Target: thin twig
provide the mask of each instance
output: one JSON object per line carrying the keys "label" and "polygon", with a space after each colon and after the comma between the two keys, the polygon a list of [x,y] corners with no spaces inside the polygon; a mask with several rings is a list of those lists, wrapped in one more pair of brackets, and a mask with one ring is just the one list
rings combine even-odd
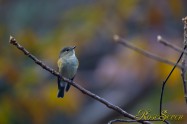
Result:
{"label": "thin twig", "polygon": [[[187,84],[186,79],[186,57],[187,57],[185,53],[182,59],[182,63],[181,74],[183,82],[184,92],[184,96],[186,104],[187,104],[187,95],[186,82]],[[184,46],[186,46],[187,44],[187,17],[183,18],[182,20],[184,23]]]}
{"label": "thin twig", "polygon": [[[175,63],[168,60],[162,58],[150,52],[144,50],[135,46],[130,44],[129,42],[124,39],[120,38],[118,35],[114,35],[114,40],[118,43],[122,44],[122,45],[127,47],[145,56],[154,60],[158,60],[157,61],[165,63],[171,65],[175,65]],[[181,65],[177,65],[177,67],[181,68],[182,66]]]}
{"label": "thin twig", "polygon": [[132,120],[128,120],[120,119],[115,119],[110,121],[109,120],[108,124],[112,124],[118,122],[127,122],[132,123],[137,121]]}
{"label": "thin twig", "polygon": [[[167,77],[163,83],[161,92],[160,103],[160,116],[161,114],[162,109],[162,105],[164,90],[165,86],[167,81],[176,67],[180,60],[182,59],[181,75],[182,77],[184,87],[184,91],[186,103],[187,103],[187,96],[186,81],[186,76],[185,72],[186,74],[185,62],[186,56],[185,52],[187,45],[187,17],[186,17],[183,19],[184,23],[184,47],[182,52],[177,62]],[[184,54],[184,56],[182,55]]]}
{"label": "thin twig", "polygon": [[[165,39],[164,39],[159,35],[157,36],[157,40],[160,44],[161,43],[166,46],[169,47],[178,52],[181,53],[183,52],[182,48],[179,47],[174,44],[173,44],[169,42]],[[186,50],[184,53],[187,54]]]}
{"label": "thin twig", "polygon": [[[119,119],[115,119],[110,121],[109,120],[108,124],[112,124],[118,122],[126,122],[131,123],[138,122],[135,120],[131,120]],[[164,121],[159,119],[155,120],[157,119],[153,120],[143,120],[146,121],[158,121],[156,122],[160,121],[166,124],[169,124],[169,122],[168,122],[164,120]]]}
{"label": "thin twig", "polygon": [[186,47],[185,45],[184,49],[176,63],[166,78],[163,82],[162,87],[160,99],[160,111],[159,112],[161,117],[162,108],[162,104],[164,92],[165,87],[166,83],[173,72],[177,65],[180,61],[183,55],[186,48]]}
{"label": "thin twig", "polygon": [[[35,57],[35,56],[30,53],[22,46],[16,41],[16,39],[11,36],[10,35],[10,39],[9,42],[14,45],[26,55],[30,58],[37,64],[41,66],[41,67],[47,71],[48,71],[54,75],[55,76],[62,79],[64,81],[70,84],[82,92],[82,93],[87,95],[96,100],[105,105],[109,108],[112,109],[117,112],[121,114],[125,117],[135,120],[136,120],[136,117],[133,115],[129,113],[128,113],[121,108],[115,105],[114,105],[103,98],[102,98],[99,96],[85,89],[84,88],[73,81],[63,77],[61,75],[60,76],[58,72],[46,65],[41,61]],[[143,124],[151,124],[151,122],[138,120],[136,121]]]}

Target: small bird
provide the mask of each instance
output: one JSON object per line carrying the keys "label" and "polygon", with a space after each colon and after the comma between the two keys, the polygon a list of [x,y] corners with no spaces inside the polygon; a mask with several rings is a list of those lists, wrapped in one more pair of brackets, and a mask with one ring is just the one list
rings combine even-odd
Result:
{"label": "small bird", "polygon": [[[67,78],[71,80],[73,80],[76,74],[79,64],[77,57],[76,57],[74,49],[77,47],[75,46],[73,47],[67,47],[63,48],[60,52],[60,55],[57,63],[58,65],[59,72],[61,76]],[[57,97],[59,98],[63,98],[64,96],[64,92],[66,89],[66,93],[70,88],[70,83],[69,85],[66,81],[65,83],[61,78],[58,78],[58,89],[59,91]]]}

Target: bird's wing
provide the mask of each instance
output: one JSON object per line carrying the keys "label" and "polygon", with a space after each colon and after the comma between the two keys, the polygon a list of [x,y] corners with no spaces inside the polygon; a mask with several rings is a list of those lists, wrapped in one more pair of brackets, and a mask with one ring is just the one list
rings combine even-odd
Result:
{"label": "bird's wing", "polygon": [[62,58],[60,58],[57,63],[59,70],[60,71],[63,66],[63,62]]}
{"label": "bird's wing", "polygon": [[76,68],[80,67],[79,66],[79,62],[77,58],[77,67]]}

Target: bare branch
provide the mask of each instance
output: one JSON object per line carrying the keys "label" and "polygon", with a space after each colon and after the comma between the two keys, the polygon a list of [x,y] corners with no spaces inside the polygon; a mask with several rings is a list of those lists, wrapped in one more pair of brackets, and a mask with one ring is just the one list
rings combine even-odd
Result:
{"label": "bare branch", "polygon": [[174,65],[172,69],[163,83],[161,92],[160,103],[160,110],[159,112],[161,117],[162,105],[164,90],[166,83],[173,72],[177,66],[180,67],[180,68],[183,66],[179,65],[181,66],[178,66],[178,64],[180,61],[183,55],[186,48],[186,44],[179,58],[176,63],[174,63],[159,57],[158,56],[144,50],[136,47],[130,44],[125,40],[121,38],[117,35],[115,35],[114,38],[114,40],[123,45],[139,53],[143,54],[143,55],[158,61],[166,63],[172,65]]}
{"label": "bare branch", "polygon": [[[164,39],[159,35],[157,36],[157,40],[160,44],[161,43],[166,46],[169,47],[178,52],[181,53],[183,52],[182,48],[179,47],[169,42],[165,39]],[[186,50],[185,53],[186,54],[187,54]]]}
{"label": "bare branch", "polygon": [[[175,63],[168,60],[162,58],[150,52],[144,50],[135,46],[130,44],[129,42],[124,39],[120,38],[118,35],[114,35],[114,40],[118,43],[122,44],[122,45],[127,47],[145,56],[154,60],[158,60],[157,61],[165,63],[171,65],[175,65]],[[177,67],[181,68],[182,66],[181,65],[177,65]]]}
{"label": "bare branch", "polygon": [[[185,98],[187,103],[186,95],[186,91],[187,93],[186,88],[186,78],[185,74],[186,76],[185,72],[186,74],[185,62],[186,54],[184,54],[185,50],[186,50],[187,44],[187,17],[183,19],[184,23],[184,47],[182,52],[177,62],[174,67],[173,67],[171,71],[163,83],[161,92],[160,103],[160,116],[161,114],[162,108],[162,104],[164,92],[164,89],[167,81],[173,72],[180,60],[182,59],[182,66],[181,71],[182,71],[181,73],[184,86]],[[183,57],[183,53],[184,55]]]}
{"label": "bare branch", "polygon": [[136,117],[133,115],[129,113],[128,113],[121,108],[115,105],[114,105],[103,98],[102,98],[99,96],[87,90],[73,81],[63,77],[61,75],[60,76],[58,72],[46,65],[41,61],[35,57],[35,56],[30,53],[22,46],[16,41],[16,39],[11,36],[10,35],[10,39],[9,42],[14,45],[26,55],[30,58],[37,64],[41,66],[41,67],[47,71],[48,71],[55,76],[60,78],[64,81],[70,84],[82,92],[82,93],[87,95],[96,100],[105,105],[109,108],[119,113],[125,117],[135,120],[140,123],[145,124],[151,124],[151,122],[139,120],[136,120]]}
{"label": "bare branch", "polygon": [[160,115],[161,117],[162,108],[162,104],[164,92],[165,86],[169,78],[175,69],[177,65],[180,61],[183,55],[186,48],[186,47],[185,45],[184,49],[176,63],[166,78],[163,83],[162,86],[161,94],[160,99],[160,109],[159,113],[160,111]]}
{"label": "bare branch", "polygon": [[[187,84],[186,79],[186,56],[187,58],[186,54],[185,54],[182,59],[182,63],[181,74],[183,82],[184,92],[184,97],[187,105],[187,95],[186,82]],[[183,18],[182,20],[184,23],[184,46],[187,46],[187,17]]]}
{"label": "bare branch", "polygon": [[127,122],[131,123],[132,122],[137,122],[133,120],[129,120],[119,119],[115,119],[110,121],[109,120],[108,124],[112,124],[118,122]]}
{"label": "bare branch", "polygon": [[[137,122],[135,120],[131,120],[119,119],[115,119],[110,121],[109,120],[108,124],[112,124],[118,122],[126,122],[130,123]],[[154,119],[156,120],[143,120],[146,121],[158,121],[156,122],[160,121],[167,124],[171,124],[167,121],[165,119],[164,121],[159,119]]]}

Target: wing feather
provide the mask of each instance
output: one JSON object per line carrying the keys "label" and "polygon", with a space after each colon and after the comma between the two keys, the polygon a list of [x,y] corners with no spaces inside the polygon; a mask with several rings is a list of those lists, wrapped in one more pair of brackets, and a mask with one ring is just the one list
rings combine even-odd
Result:
{"label": "wing feather", "polygon": [[63,62],[62,58],[60,58],[57,63],[59,70],[60,71],[63,66]]}

